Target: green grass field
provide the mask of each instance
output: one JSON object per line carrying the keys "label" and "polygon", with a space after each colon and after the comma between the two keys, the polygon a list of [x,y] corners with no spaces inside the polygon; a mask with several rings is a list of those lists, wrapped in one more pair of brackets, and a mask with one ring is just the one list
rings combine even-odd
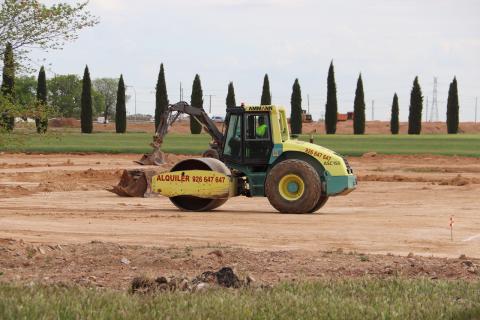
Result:
{"label": "green grass field", "polygon": [[410,280],[396,278],[387,280],[363,278],[344,280],[325,280],[317,282],[278,285],[272,289],[241,289],[236,291],[225,289],[213,289],[198,293],[189,293],[179,292],[145,296],[107,290],[98,290],[79,287],[46,287],[38,286],[28,287],[0,284],[0,319],[403,319],[470,319],[480,317],[480,282],[473,282],[416,279]]}
{"label": "green grass field", "polygon": [[[417,136],[401,135],[396,136],[388,135],[364,135],[360,136],[348,135],[317,135],[314,139],[315,143],[326,147],[345,155],[357,156],[367,152],[375,152],[383,154],[422,154],[451,155],[480,157],[480,135],[421,135]],[[84,134],[67,132],[55,132],[43,136],[32,133],[15,133],[3,139],[8,142],[1,150],[6,151],[41,152],[92,152],[115,153],[142,153],[149,152],[152,135],[148,133],[129,133],[125,134],[103,133]],[[170,153],[183,154],[200,154],[207,148],[210,137],[205,134],[198,135],[176,134],[169,134],[166,138],[163,150]],[[308,136],[300,136],[300,140],[308,140]]]}

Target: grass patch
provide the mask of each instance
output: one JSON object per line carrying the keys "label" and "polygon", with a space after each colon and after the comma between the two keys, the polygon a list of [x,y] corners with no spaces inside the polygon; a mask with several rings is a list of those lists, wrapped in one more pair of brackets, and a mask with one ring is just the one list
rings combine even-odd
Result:
{"label": "grass patch", "polygon": [[361,155],[367,152],[375,152],[383,154],[399,154],[403,155],[416,154],[449,155],[480,157],[480,135],[360,135],[338,135],[332,136],[318,135],[313,138],[315,143],[332,149],[346,155],[357,156]]}
{"label": "grass patch", "polygon": [[[135,132],[126,134],[106,133],[105,132],[89,134],[73,133],[66,132],[62,133],[54,132],[45,135],[41,135],[30,133],[17,133],[10,135],[22,143],[9,144],[0,149],[4,151],[23,152],[38,152],[51,153],[86,152],[109,153],[136,153],[140,154],[148,152],[152,150],[149,144],[152,142],[152,134],[142,132],[140,133]],[[164,144],[163,150],[168,153],[183,154],[200,154],[207,149],[210,138],[208,135],[204,134],[199,135],[169,134]]]}
{"label": "grass patch", "polygon": [[129,293],[72,287],[73,288],[36,286],[32,287],[24,287],[0,284],[0,319],[7,319],[468,319],[480,316],[480,282],[472,283],[461,281],[437,281],[421,279],[411,280],[397,278],[385,280],[364,278],[343,280],[325,280],[316,282],[278,285],[272,289],[245,289],[237,290],[215,289],[199,293],[167,293],[154,296],[129,295]]}
{"label": "grass patch", "polygon": [[[315,143],[326,147],[345,155],[358,156],[368,152],[376,152],[382,154],[418,154],[451,155],[480,157],[480,135],[465,135],[395,135],[317,135],[313,138]],[[8,136],[7,143],[0,149],[4,151],[39,152],[89,152],[112,153],[143,153],[151,151],[150,145],[152,134],[141,132],[135,132],[124,134],[118,134],[105,132],[88,134],[55,131],[46,135],[18,132]],[[211,137],[206,134],[195,135],[183,134],[170,134],[166,137],[163,150],[168,153],[183,154],[200,154],[207,149]],[[299,139],[307,141],[309,136],[303,135]]]}

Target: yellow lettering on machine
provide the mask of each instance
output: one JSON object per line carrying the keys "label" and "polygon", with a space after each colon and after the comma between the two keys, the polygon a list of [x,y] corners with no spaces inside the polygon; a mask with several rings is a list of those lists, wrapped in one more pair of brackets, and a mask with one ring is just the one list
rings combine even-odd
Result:
{"label": "yellow lettering on machine", "polygon": [[152,191],[167,197],[172,197],[182,195],[186,195],[204,198],[228,198],[230,193],[231,185],[231,178],[224,174],[215,171],[201,170],[186,170],[184,171],[178,171],[161,173],[152,177]]}

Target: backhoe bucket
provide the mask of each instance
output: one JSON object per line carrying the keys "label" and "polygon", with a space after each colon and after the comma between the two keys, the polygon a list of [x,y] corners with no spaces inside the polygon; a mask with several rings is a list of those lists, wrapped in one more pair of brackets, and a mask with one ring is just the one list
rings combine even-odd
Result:
{"label": "backhoe bucket", "polygon": [[147,190],[148,185],[147,180],[143,171],[138,170],[134,170],[128,171],[129,170],[124,170],[118,185],[113,187],[110,191],[115,193],[120,196],[127,197],[143,197]]}
{"label": "backhoe bucket", "polygon": [[160,149],[162,145],[164,139],[160,136],[153,136],[153,142],[149,145],[151,145],[153,149],[152,153],[146,154],[144,154],[140,160],[136,161],[135,162],[141,165],[154,165],[158,166],[162,165],[166,163],[164,154]]}
{"label": "backhoe bucket", "polygon": [[148,197],[151,193],[151,180],[152,176],[160,172],[152,170],[147,171],[139,170],[124,170],[119,183],[111,189],[108,190],[120,196],[125,197]]}

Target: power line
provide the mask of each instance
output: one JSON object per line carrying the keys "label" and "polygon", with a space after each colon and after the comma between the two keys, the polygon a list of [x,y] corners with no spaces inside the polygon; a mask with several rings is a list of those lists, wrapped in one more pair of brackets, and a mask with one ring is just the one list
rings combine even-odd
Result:
{"label": "power line", "polygon": [[478,97],[476,97],[475,100],[475,123],[477,123],[477,111],[478,101]]}
{"label": "power line", "polygon": [[310,114],[310,96],[311,95],[307,94],[307,113]]}
{"label": "power line", "polygon": [[374,121],[374,100],[372,100],[372,121]]}
{"label": "power line", "polygon": [[211,108],[212,96],[215,97],[215,95],[209,94],[204,96],[208,96],[209,98],[209,114],[211,114]]}
{"label": "power line", "polygon": [[179,101],[183,101],[183,91],[182,82],[180,82],[179,95]]}
{"label": "power line", "polygon": [[438,114],[438,110],[437,91],[437,77],[434,77],[433,92],[432,103],[430,116],[430,120],[431,122],[433,121],[438,122],[439,118]]}
{"label": "power line", "polygon": [[426,98],[426,114],[425,121],[428,122],[428,112],[429,106],[428,95]]}

